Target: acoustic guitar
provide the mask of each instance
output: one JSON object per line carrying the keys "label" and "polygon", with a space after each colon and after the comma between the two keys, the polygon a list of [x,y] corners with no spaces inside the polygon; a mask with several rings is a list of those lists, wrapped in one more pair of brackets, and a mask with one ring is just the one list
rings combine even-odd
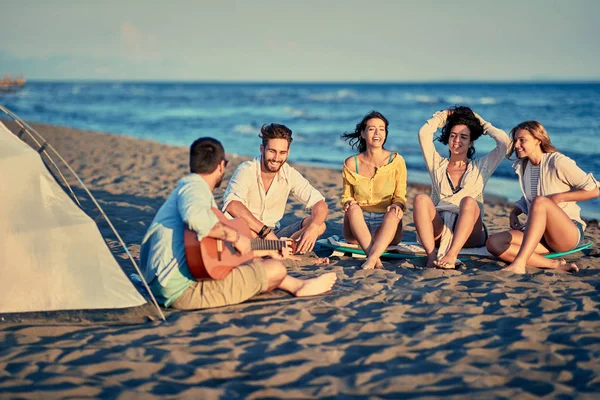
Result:
{"label": "acoustic guitar", "polygon": [[[296,242],[290,239],[271,240],[251,239],[251,251],[245,254],[239,253],[232,243],[223,240],[206,237],[198,241],[196,232],[186,228],[184,232],[184,243],[185,253],[189,269],[193,277],[197,280],[218,280],[223,279],[237,266],[251,261],[254,257],[254,250],[280,250],[286,247],[290,247],[291,253],[295,252]],[[225,225],[235,230],[241,235],[251,238],[251,230],[246,222],[241,219],[229,219],[218,209],[212,208],[219,221]]]}

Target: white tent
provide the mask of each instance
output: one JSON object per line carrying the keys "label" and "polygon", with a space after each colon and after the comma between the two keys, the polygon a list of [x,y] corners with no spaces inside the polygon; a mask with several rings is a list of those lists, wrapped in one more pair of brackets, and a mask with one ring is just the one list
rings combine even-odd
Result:
{"label": "white tent", "polygon": [[11,132],[4,124],[0,123],[0,315],[7,313],[40,312],[66,310],[122,309],[147,305],[147,301],[129,280],[115,259],[101,235],[96,224],[67,194],[50,173],[39,154]]}

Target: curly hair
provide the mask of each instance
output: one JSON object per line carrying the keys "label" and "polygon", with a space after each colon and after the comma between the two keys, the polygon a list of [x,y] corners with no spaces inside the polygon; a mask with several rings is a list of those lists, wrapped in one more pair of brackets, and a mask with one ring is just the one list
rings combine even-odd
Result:
{"label": "curly hair", "polygon": [[261,127],[261,132],[258,136],[262,139],[262,143],[264,147],[267,147],[269,139],[284,139],[288,141],[288,149],[293,140],[292,135],[292,130],[284,125],[275,123],[266,124]]}
{"label": "curly hair", "polygon": [[515,151],[515,136],[519,130],[525,130],[529,132],[534,138],[540,141],[540,147],[543,153],[547,153],[558,152],[557,148],[552,144],[549,135],[543,125],[539,122],[534,120],[526,121],[520,123],[513,128],[510,133],[512,139],[512,143],[507,155],[506,158],[510,159]]}
{"label": "curly hair", "polygon": [[387,140],[388,136],[388,132],[389,122],[380,112],[373,110],[363,117],[360,123],[356,125],[354,132],[350,133],[346,132],[339,137],[349,142],[350,146],[354,149],[357,149],[359,153],[366,151],[367,147],[366,142],[364,138],[362,138],[362,133],[366,128],[368,120],[373,119],[380,119],[384,122],[386,135],[383,144],[384,145]]}
{"label": "curly hair", "polygon": [[[469,128],[470,134],[470,142],[473,143],[483,134],[483,126],[470,108],[465,106],[455,106],[450,108],[451,114],[448,118],[446,124],[442,129],[442,135],[436,139],[445,145],[449,145],[448,144],[452,128],[457,125],[465,125]],[[470,146],[467,152],[467,158],[472,159],[476,151],[474,146]]]}

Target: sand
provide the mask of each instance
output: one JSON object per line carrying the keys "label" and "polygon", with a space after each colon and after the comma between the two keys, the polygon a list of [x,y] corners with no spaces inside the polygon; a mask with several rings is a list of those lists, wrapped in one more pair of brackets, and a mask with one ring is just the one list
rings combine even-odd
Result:
{"label": "sand", "polygon": [[[76,397],[129,398],[311,398],[320,397],[425,398],[449,397],[464,398],[596,398],[600,392],[600,264],[596,248],[568,258],[577,262],[581,271],[574,275],[534,270],[523,276],[508,275],[499,271],[504,264],[496,259],[472,259],[460,270],[422,269],[423,260],[384,260],[383,270],[360,271],[361,259],[332,257],[330,266],[315,266],[309,255],[302,262],[290,263],[289,273],[303,278],[325,271],[336,271],[339,280],[331,293],[301,300],[278,290],[235,306],[192,312],[166,311],[167,322],[151,321],[136,325],[46,323],[42,325],[0,324],[0,398],[53,398]],[[33,124],[81,176],[101,204],[137,260],[141,240],[157,209],[187,170],[188,149],[120,136]],[[330,209],[326,235],[340,234],[343,217],[339,203],[342,182],[339,171],[296,166],[325,196]],[[510,206],[498,200],[486,203],[486,222],[491,232],[507,229]],[[410,199],[408,212],[404,219],[408,239],[414,238]],[[598,224],[592,220],[585,237],[599,243]],[[288,204],[290,215],[303,216],[302,206],[292,201]],[[227,180],[238,163],[248,158],[231,155]],[[422,185],[410,185],[409,198],[428,189]],[[317,256],[328,255],[328,250],[316,249]],[[226,181],[215,197],[220,201]]]}

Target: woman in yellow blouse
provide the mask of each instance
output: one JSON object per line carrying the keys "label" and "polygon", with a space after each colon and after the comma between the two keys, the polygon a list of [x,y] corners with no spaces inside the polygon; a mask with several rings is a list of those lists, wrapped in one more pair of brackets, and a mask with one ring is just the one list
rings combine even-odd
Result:
{"label": "woman in yellow blouse", "polygon": [[358,243],[368,256],[361,268],[368,269],[383,267],[379,258],[388,245],[400,243],[402,235],[402,217],[406,207],[406,188],[407,174],[405,160],[397,153],[393,153],[384,149],[388,133],[388,121],[380,112],[372,111],[363,118],[353,133],[345,133],[340,137],[350,142],[348,143],[360,153],[346,159],[343,168],[343,192],[341,202],[344,211],[343,236],[348,243]]}

